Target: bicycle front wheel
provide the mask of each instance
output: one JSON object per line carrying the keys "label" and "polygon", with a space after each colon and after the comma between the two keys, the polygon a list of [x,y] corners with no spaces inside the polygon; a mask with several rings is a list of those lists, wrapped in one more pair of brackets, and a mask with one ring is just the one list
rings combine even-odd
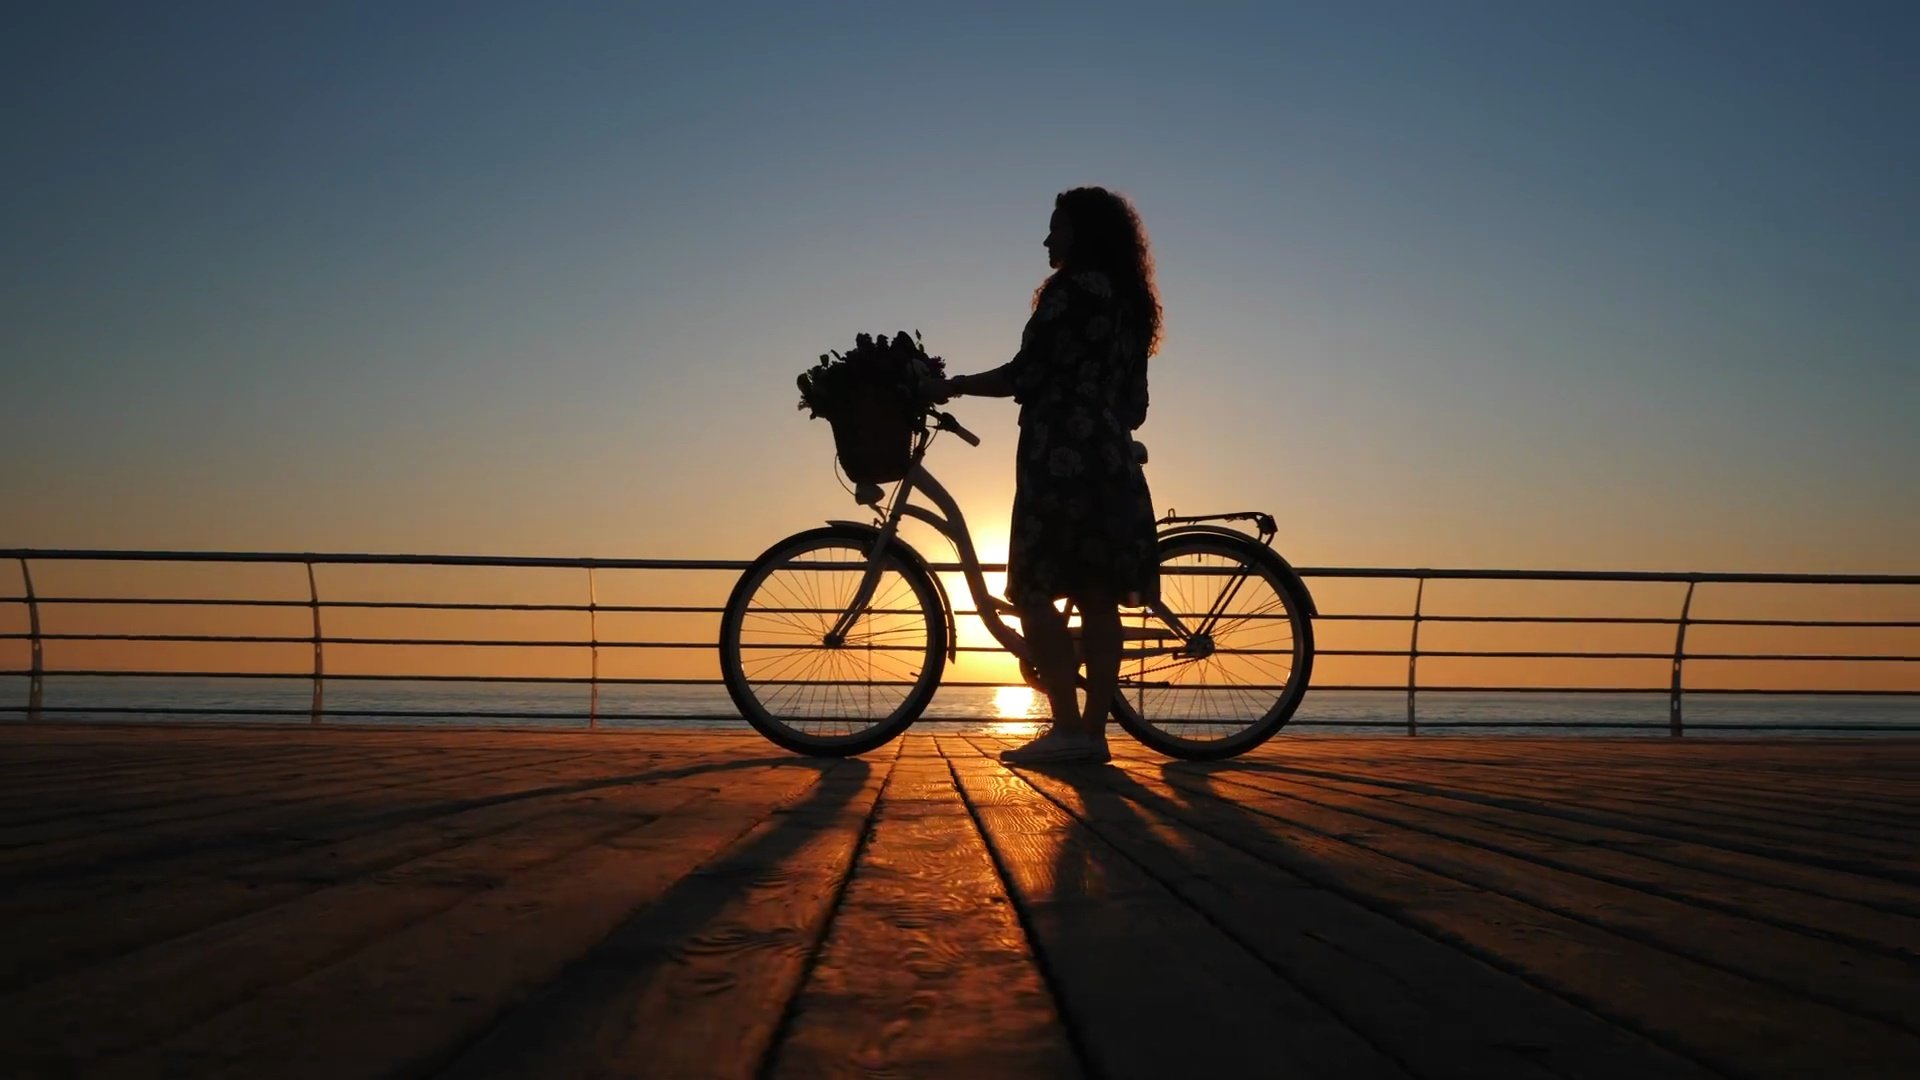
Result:
{"label": "bicycle front wheel", "polygon": [[893,546],[880,556],[880,577],[871,598],[837,643],[828,634],[855,598],[877,537],[866,530],[830,527],[797,534],[771,547],[742,574],[723,613],[719,646],[723,680],[736,706],[756,729],[776,744],[803,754],[841,756],[864,753],[893,739],[919,716],[937,688],[946,657],[946,613],[934,582],[922,567]]}
{"label": "bicycle front wheel", "polygon": [[1192,636],[1182,639],[1149,609],[1139,617],[1130,656],[1124,656],[1113,713],[1125,729],[1142,743],[1169,756],[1200,760],[1225,758],[1245,752],[1270,738],[1292,717],[1305,693],[1312,668],[1313,640],[1306,598],[1277,561],[1260,544],[1223,535],[1190,532],[1163,539],[1160,550],[1161,599]]}

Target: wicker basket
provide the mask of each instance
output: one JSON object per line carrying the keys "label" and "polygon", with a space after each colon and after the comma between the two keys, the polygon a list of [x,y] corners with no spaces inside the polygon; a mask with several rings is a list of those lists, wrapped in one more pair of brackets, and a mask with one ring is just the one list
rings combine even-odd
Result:
{"label": "wicker basket", "polygon": [[849,479],[855,482],[888,483],[902,479],[909,468],[915,423],[907,401],[897,390],[862,385],[854,390],[844,408],[829,417],[841,466]]}

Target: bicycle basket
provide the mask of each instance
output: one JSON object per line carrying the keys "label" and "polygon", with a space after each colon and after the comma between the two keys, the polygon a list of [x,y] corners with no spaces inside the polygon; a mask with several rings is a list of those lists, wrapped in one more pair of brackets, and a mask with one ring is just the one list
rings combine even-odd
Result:
{"label": "bicycle basket", "polygon": [[904,478],[909,466],[916,422],[906,398],[896,390],[875,386],[859,386],[851,392],[844,407],[829,417],[841,466],[849,479],[856,483],[889,483]]}

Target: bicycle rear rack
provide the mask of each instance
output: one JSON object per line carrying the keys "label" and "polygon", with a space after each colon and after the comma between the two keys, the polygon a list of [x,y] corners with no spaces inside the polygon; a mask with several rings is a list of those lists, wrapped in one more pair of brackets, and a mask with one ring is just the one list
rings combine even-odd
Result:
{"label": "bicycle rear rack", "polygon": [[1247,511],[1187,516],[1181,516],[1170,507],[1168,512],[1155,523],[1160,526],[1187,525],[1213,521],[1252,521],[1258,530],[1260,542],[1270,544],[1277,531],[1277,523],[1272,514],[1258,511]]}

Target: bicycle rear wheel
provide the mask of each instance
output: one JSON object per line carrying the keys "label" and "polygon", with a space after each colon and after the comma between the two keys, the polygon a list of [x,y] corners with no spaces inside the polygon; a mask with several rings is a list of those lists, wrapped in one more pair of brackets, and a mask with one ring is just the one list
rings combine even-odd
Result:
{"label": "bicycle rear wheel", "polygon": [[1190,532],[1165,538],[1160,545],[1161,596],[1167,607],[1194,635],[1183,642],[1149,608],[1131,622],[1145,639],[1128,645],[1178,645],[1173,655],[1125,657],[1113,713],[1126,730],[1145,745],[1173,757],[1202,760],[1240,755],[1272,737],[1292,716],[1306,692],[1313,660],[1313,640],[1307,600],[1281,565],[1262,545],[1227,535]]}
{"label": "bicycle rear wheel", "polygon": [[918,563],[893,546],[881,556],[881,574],[871,599],[838,644],[828,644],[827,634],[855,597],[877,536],[865,530],[831,527],[799,533],[774,545],[742,574],[723,612],[719,645],[723,680],[735,704],[754,727],[776,744],[809,755],[845,756],[867,752],[894,738],[921,715],[936,689],[946,660],[946,613],[934,582]]}

